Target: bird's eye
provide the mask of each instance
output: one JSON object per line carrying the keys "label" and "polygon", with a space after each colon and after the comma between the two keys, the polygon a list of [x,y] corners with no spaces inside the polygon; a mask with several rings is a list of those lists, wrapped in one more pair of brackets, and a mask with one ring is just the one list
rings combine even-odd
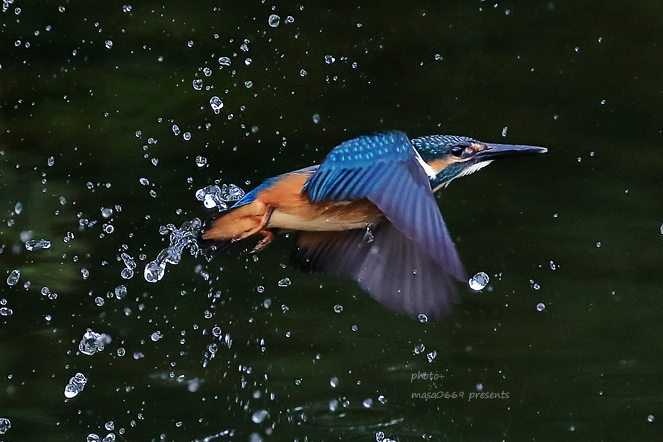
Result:
{"label": "bird's eye", "polygon": [[451,154],[456,157],[460,157],[463,154],[464,148],[460,146],[453,146],[451,150]]}

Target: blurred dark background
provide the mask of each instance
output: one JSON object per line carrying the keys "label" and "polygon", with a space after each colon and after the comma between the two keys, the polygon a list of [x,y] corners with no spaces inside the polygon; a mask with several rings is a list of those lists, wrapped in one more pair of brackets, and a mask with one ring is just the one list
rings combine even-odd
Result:
{"label": "blurred dark background", "polygon": [[[656,1],[552,1],[288,2],[204,1],[188,3],[4,0],[0,19],[0,269],[4,279],[15,269],[22,273],[17,284],[0,287],[0,415],[12,424],[1,440],[82,441],[91,433],[108,440],[304,440],[561,441],[659,440],[663,412],[663,290],[660,277],[663,236],[661,125],[663,93],[663,3]],[[492,279],[480,294],[462,286],[463,302],[445,322],[422,324],[386,310],[350,281],[298,273],[288,265],[294,239],[282,237],[257,256],[246,253],[254,244],[239,244],[209,261],[187,254],[156,285],[145,282],[142,268],[169,244],[158,227],[210,216],[194,192],[218,180],[249,190],[267,177],[320,162],[333,146],[355,136],[394,128],[410,135],[457,134],[488,141],[547,146],[549,154],[500,162],[437,193],[441,209],[469,274],[485,271]],[[104,350],[88,357],[77,348],[87,328],[113,338]],[[74,399],[65,399],[64,388],[77,371],[88,377],[86,388]],[[413,392],[463,392],[464,398],[418,399]],[[122,279],[122,252],[137,261],[134,278]],[[29,238],[51,240],[51,249],[28,252],[23,243]],[[470,393],[500,393],[501,398],[468,400]],[[216,114],[209,102],[214,96],[223,102]],[[436,374],[437,380],[412,379],[422,373]],[[128,290],[122,300],[114,295],[121,284]]]}

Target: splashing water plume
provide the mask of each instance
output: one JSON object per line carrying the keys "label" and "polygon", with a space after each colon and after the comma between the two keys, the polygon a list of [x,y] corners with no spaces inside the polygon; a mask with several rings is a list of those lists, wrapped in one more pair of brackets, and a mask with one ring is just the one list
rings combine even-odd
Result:
{"label": "splashing water plume", "polygon": [[197,256],[199,250],[196,238],[200,229],[202,224],[200,218],[194,218],[193,220],[185,222],[178,230],[172,223],[160,228],[160,232],[163,236],[170,232],[170,245],[161,251],[155,260],[148,263],[144,270],[144,277],[147,282],[156,282],[162,279],[164,275],[166,266],[169,263],[175,265],[179,264],[184,249],[188,247],[192,256]]}
{"label": "splashing water plume", "polygon": [[228,185],[224,184],[221,187],[214,185],[207,186],[196,191],[196,197],[199,201],[203,201],[204,205],[207,209],[217,207],[220,211],[229,208],[227,203],[236,201],[242,198],[245,194],[244,190],[233,184]]}

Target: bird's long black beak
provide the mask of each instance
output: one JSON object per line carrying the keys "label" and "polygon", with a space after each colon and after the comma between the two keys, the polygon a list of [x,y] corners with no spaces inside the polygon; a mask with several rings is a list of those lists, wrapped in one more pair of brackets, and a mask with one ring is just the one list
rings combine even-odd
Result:
{"label": "bird's long black beak", "polygon": [[490,160],[510,156],[532,154],[546,153],[547,149],[543,147],[523,145],[495,144],[486,143],[486,147],[483,151],[477,152],[477,157],[483,160]]}

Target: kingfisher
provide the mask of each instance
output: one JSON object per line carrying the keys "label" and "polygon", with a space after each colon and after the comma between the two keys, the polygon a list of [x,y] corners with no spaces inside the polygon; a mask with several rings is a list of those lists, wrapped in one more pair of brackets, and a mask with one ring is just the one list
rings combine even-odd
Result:
{"label": "kingfisher", "polygon": [[394,131],[358,137],[344,142],[332,149],[322,163],[270,178],[244,196],[229,209],[216,214],[204,223],[198,237],[200,247],[209,254],[256,234],[263,236],[251,252],[261,251],[272,241],[276,232],[299,232],[297,248],[293,255],[293,265],[304,272],[321,272],[353,280],[376,300],[390,309],[421,320],[438,319],[451,313],[452,304],[460,302],[456,281],[467,281],[466,274],[433,194],[456,178],[469,175],[502,157],[547,152],[546,148],[533,146],[485,143],[465,136],[433,135],[411,139],[403,132]]}

